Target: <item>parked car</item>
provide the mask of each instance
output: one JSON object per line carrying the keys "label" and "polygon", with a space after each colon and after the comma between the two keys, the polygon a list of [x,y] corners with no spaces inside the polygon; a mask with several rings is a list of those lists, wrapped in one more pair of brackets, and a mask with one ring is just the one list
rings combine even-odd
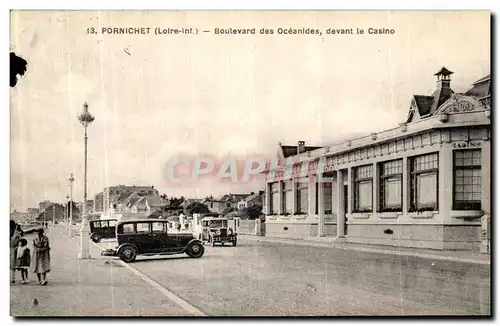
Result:
{"label": "parked car", "polygon": [[184,253],[193,258],[199,258],[203,256],[205,249],[203,243],[199,240],[194,238],[192,233],[168,233],[168,221],[161,219],[149,219],[147,220],[129,220],[119,222],[116,227],[116,238],[119,245],[114,249],[108,249],[101,252],[101,256],[115,256],[128,263],[135,261],[138,255],[148,256],[159,255],[167,255],[180,254]]}
{"label": "parked car", "polygon": [[205,217],[201,220],[200,225],[195,226],[195,236],[201,241],[205,241],[210,243],[214,247],[218,243],[223,245],[226,243],[230,243],[234,246],[238,245],[237,244],[237,233],[230,227],[228,227],[228,219],[221,217]]}
{"label": "parked car", "polygon": [[108,239],[116,237],[116,229],[117,219],[107,219],[105,220],[93,220],[89,222],[90,230],[90,236],[93,242],[98,243],[103,239]]}

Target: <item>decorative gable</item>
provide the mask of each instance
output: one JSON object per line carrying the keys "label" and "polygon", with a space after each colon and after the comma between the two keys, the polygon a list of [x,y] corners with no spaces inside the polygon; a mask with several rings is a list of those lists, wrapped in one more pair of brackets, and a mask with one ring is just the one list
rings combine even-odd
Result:
{"label": "decorative gable", "polygon": [[460,113],[480,110],[484,110],[484,106],[478,101],[472,97],[461,94],[454,93],[450,97],[446,102],[441,105],[437,112],[438,114],[445,113],[451,114],[456,113]]}
{"label": "decorative gable", "polygon": [[408,115],[406,122],[407,123],[415,122],[421,118],[419,112],[415,98],[416,97],[414,97],[411,102],[411,103]]}

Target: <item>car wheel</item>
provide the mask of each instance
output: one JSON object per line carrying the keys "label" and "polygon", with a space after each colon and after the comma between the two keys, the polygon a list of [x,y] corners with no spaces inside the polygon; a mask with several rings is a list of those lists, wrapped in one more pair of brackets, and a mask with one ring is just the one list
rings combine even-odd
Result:
{"label": "car wheel", "polygon": [[101,236],[98,234],[96,233],[91,236],[93,242],[95,243],[99,243],[101,240]]}
{"label": "car wheel", "polygon": [[199,258],[203,256],[204,252],[204,246],[199,243],[192,243],[187,249],[187,254],[192,258]]}
{"label": "car wheel", "polygon": [[128,245],[121,248],[119,254],[120,259],[125,262],[128,263],[135,261],[137,254],[137,250],[132,246],[131,246]]}

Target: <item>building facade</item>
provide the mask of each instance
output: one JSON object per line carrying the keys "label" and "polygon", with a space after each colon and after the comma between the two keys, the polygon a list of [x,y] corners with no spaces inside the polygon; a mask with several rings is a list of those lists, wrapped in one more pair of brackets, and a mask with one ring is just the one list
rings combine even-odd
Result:
{"label": "building facade", "polygon": [[295,147],[280,145],[279,154],[280,163],[277,168],[266,170],[267,180],[265,199],[266,236],[306,238],[317,236],[338,237],[350,242],[440,249],[479,250],[481,242],[481,218],[491,215],[491,169],[490,76],[485,77],[477,81],[470,90],[462,94],[454,93],[450,86],[452,72],[443,67],[437,74],[437,90],[430,96],[415,95],[412,99],[407,119],[397,128],[346,141],[335,145],[307,150],[302,141]]}

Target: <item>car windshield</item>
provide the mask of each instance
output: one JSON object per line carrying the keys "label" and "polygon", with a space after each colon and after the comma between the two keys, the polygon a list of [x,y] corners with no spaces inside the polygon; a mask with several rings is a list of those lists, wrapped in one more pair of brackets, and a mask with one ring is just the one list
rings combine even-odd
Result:
{"label": "car windshield", "polygon": [[207,226],[210,228],[227,227],[227,220],[213,220],[211,221],[207,221]]}

